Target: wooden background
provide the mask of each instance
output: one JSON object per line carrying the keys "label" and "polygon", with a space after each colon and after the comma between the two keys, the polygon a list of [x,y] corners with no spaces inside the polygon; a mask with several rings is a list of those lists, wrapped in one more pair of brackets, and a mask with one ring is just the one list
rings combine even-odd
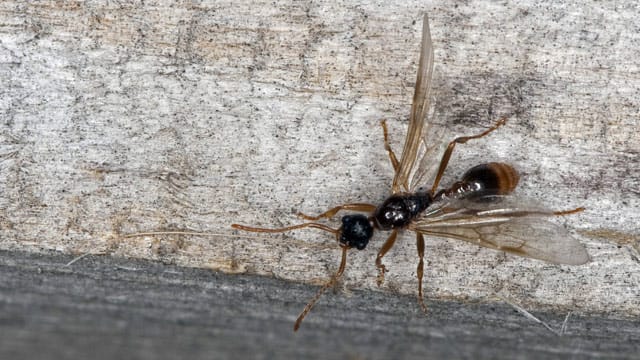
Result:
{"label": "wooden background", "polygon": [[451,359],[535,359],[636,358],[640,348],[640,322],[636,319],[614,319],[591,314],[534,312],[534,316],[545,324],[538,323],[507,304],[429,300],[429,316],[425,317],[416,305],[414,296],[395,295],[369,290],[353,290],[350,297],[341,292],[329,293],[295,334],[292,329],[294,319],[307,300],[317,290],[312,286],[256,275],[233,275],[202,269],[181,267],[145,260],[100,256],[87,256],[69,265],[75,256],[51,252],[35,253],[0,251],[0,354],[1,358],[76,359],[174,359],[178,358],[201,359],[271,359],[275,358],[402,359],[444,358]]}
{"label": "wooden background", "polygon": [[[451,137],[478,133],[501,116],[509,116],[508,125],[487,138],[457,148],[443,183],[450,183],[472,165],[497,159],[514,163],[522,173],[520,193],[558,210],[586,206],[586,212],[560,219],[586,246],[594,261],[581,267],[557,266],[503,254],[452,241],[427,239],[425,281],[428,300],[508,301],[530,310],[589,313],[618,317],[639,316],[640,280],[640,99],[640,9],[638,3],[583,1],[504,3],[480,1],[303,2],[159,1],[109,2],[3,1],[0,5],[0,249],[37,252],[47,250],[80,255],[87,253],[155,260],[165,263],[321,285],[337,267],[340,252],[331,237],[311,230],[271,236],[235,232],[228,226],[233,222],[274,227],[298,223],[295,211],[313,214],[345,202],[379,202],[388,195],[392,173],[382,142],[380,119],[388,119],[392,145],[399,154],[403,142],[417,68],[422,13],[429,13],[435,50],[436,118]],[[406,234],[384,260],[390,270],[381,291],[399,295],[416,294],[414,237]],[[374,257],[385,235],[378,235],[366,250],[351,255],[342,289],[376,289]],[[182,230],[212,233],[216,236],[125,236],[135,232]]]}

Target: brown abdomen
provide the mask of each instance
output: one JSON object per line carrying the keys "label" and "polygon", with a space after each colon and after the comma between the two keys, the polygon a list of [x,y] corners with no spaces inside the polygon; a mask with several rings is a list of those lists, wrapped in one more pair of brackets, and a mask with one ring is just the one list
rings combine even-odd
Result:
{"label": "brown abdomen", "polygon": [[519,179],[519,175],[513,167],[504,163],[491,162],[489,163],[478,165],[468,170],[463,176],[461,182],[473,185],[474,193],[478,190],[478,195],[503,195],[511,193],[517,186]]}

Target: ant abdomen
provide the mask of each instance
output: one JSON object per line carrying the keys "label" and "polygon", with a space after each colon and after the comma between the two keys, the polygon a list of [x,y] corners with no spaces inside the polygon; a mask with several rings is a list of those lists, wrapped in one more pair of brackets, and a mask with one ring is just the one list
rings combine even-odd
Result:
{"label": "ant abdomen", "polygon": [[475,184],[477,189],[485,195],[505,195],[514,191],[519,181],[519,175],[511,165],[503,163],[492,162],[478,165],[468,170],[462,177],[462,181]]}
{"label": "ant abdomen", "polygon": [[515,190],[519,180],[519,176],[517,172],[511,165],[504,163],[491,162],[472,167],[463,175],[461,180],[453,184],[449,189],[443,190],[435,197],[440,198],[444,197],[461,198],[472,198],[489,196],[494,195],[504,195],[509,194]]}

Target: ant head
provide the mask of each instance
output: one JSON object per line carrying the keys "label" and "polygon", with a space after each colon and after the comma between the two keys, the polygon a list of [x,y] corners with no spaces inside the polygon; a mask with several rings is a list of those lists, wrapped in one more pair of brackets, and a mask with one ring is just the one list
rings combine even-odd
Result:
{"label": "ant head", "polygon": [[348,246],[357,248],[359,250],[363,250],[366,246],[373,235],[373,226],[370,220],[364,215],[356,214],[358,215],[347,215],[342,217],[342,227],[340,228],[339,239],[340,243]]}

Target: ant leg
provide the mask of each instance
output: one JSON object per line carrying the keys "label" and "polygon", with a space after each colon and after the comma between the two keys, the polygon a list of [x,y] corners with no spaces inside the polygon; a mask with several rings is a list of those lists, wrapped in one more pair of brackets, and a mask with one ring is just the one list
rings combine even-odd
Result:
{"label": "ant leg", "polygon": [[421,233],[417,233],[417,237],[416,238],[419,261],[417,268],[418,288],[418,300],[421,307],[424,313],[428,312],[425,304],[423,296],[423,290],[422,286],[423,280],[424,254],[425,244],[423,235]]}
{"label": "ant leg", "polygon": [[384,145],[385,149],[388,153],[391,162],[394,169],[394,172],[397,172],[399,167],[399,163],[395,154],[391,148],[389,144],[388,137],[388,130],[386,124],[386,120],[382,120],[381,123],[382,129],[383,127]]}
{"label": "ant leg", "polygon": [[325,225],[316,223],[302,223],[304,224],[295,225],[287,227],[271,229],[265,228],[261,228],[253,227],[237,224],[232,224],[231,227],[235,229],[252,232],[277,233],[309,227],[316,228],[320,229],[324,231],[330,232],[337,236],[339,234],[339,230],[333,229]]}
{"label": "ant leg", "polygon": [[375,263],[379,271],[379,274],[377,280],[377,286],[381,286],[384,281],[384,275],[386,271],[386,267],[382,264],[381,260],[384,255],[392,248],[396,240],[398,231],[394,230],[389,237],[385,242],[382,247],[379,251],[377,255]]}
{"label": "ant leg", "polygon": [[302,321],[305,317],[307,315],[324,292],[335,284],[343,274],[346,264],[346,258],[347,250],[350,248],[346,246],[342,246],[342,257],[340,265],[337,271],[326,284],[322,286],[316,294],[309,302],[305,307],[298,317],[294,325],[294,331],[298,330],[300,326]]}
{"label": "ant leg", "polygon": [[507,118],[502,116],[493,126],[481,133],[476,135],[470,136],[459,137],[450,142],[442,157],[435,180],[432,187],[432,193],[436,192],[438,186],[442,176],[447,166],[451,156],[454,148],[456,144],[463,144],[470,140],[479,138],[483,137],[487,135],[506,123]]}
{"label": "ant leg", "polygon": [[317,216],[310,216],[300,212],[296,215],[306,220],[318,220],[322,218],[331,218],[337,213],[342,210],[348,210],[366,212],[372,212],[376,209],[376,205],[361,203],[356,203],[352,204],[346,204],[335,207]]}

